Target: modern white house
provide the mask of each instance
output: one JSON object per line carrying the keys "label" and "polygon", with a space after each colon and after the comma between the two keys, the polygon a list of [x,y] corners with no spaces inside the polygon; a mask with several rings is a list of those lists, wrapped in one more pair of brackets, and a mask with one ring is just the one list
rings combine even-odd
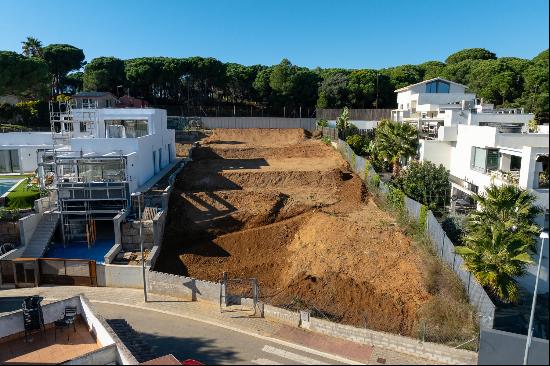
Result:
{"label": "modern white house", "polygon": [[[41,186],[51,191],[57,205],[46,215],[51,220],[48,232],[50,237],[59,221],[64,243],[74,240],[94,243],[96,236],[96,220],[112,235],[112,220],[123,210],[128,210],[132,204],[131,195],[139,191],[145,191],[176,163],[175,131],[167,128],[167,115],[165,110],[149,108],[99,108],[96,100],[77,97],[77,100],[50,102],[50,116],[51,132],[9,133],[0,134],[0,172],[37,172]],[[50,238],[45,236],[34,254],[40,256]],[[104,95],[98,92],[98,97],[111,99],[110,94]]]}
{"label": "modern white house", "polygon": [[93,242],[96,234],[95,224],[96,220],[110,221],[123,210],[127,210],[131,204],[131,194],[144,189],[144,185],[158,177],[161,172],[175,162],[175,131],[167,129],[167,115],[165,110],[148,108],[96,108],[96,103],[89,104],[87,108],[73,103],[53,102],[50,108],[50,116],[52,128],[52,139],[59,147],[41,155],[39,174],[42,185],[51,187],[57,194],[57,205],[56,212],[60,217],[64,242],[78,239]]}
{"label": "modern white house", "polygon": [[[541,227],[548,229],[549,207],[548,163],[549,147],[549,136],[547,126],[540,126],[539,131],[533,133],[529,132],[528,122],[534,118],[533,114],[524,113],[519,109],[497,110],[490,104],[482,104],[473,93],[466,93],[467,87],[441,78],[435,78],[397,90],[399,108],[392,112],[392,116],[395,120],[416,125],[419,129],[421,138],[419,152],[420,159],[443,165],[450,171],[452,191],[451,211],[470,203],[472,194],[482,194],[489,185],[515,184],[530,191],[537,197],[537,204],[546,211],[538,220]],[[545,264],[543,267],[541,292],[548,292],[548,245],[543,256]],[[529,270],[529,275],[519,279],[521,284],[532,291],[537,267],[533,266]]]}
{"label": "modern white house", "polygon": [[0,133],[0,173],[28,173],[36,171],[38,164],[38,159],[37,152],[44,151],[54,148],[51,132],[10,132],[8,133]]}

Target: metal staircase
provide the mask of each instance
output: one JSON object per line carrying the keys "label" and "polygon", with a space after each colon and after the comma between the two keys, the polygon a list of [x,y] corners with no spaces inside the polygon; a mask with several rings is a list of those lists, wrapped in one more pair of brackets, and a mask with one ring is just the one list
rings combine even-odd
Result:
{"label": "metal staircase", "polygon": [[45,212],[42,217],[31,238],[23,253],[22,257],[31,258],[39,258],[43,256],[59,222],[59,214],[50,212]]}

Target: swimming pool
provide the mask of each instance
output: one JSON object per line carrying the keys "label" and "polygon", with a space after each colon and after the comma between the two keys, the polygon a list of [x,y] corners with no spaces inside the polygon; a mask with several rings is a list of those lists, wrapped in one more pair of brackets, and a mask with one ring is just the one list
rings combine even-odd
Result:
{"label": "swimming pool", "polygon": [[21,180],[19,179],[0,179],[0,197],[3,195],[17,183]]}
{"label": "swimming pool", "polygon": [[114,244],[114,240],[110,239],[110,240],[97,239],[93,246],[89,248],[85,242],[69,242],[65,248],[62,243],[51,243],[43,257],[46,258],[80,259],[94,260],[98,263],[104,263],[104,255],[110,250]]}

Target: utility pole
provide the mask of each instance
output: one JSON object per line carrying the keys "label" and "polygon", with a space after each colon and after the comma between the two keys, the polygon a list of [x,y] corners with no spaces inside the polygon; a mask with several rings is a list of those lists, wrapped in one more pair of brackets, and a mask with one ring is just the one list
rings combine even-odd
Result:
{"label": "utility pole", "polygon": [[533,323],[536,304],[539,278],[540,274],[541,265],[544,249],[544,241],[548,240],[549,236],[548,232],[543,231],[540,235],[541,241],[541,245],[539,253],[539,258],[536,279],[530,316],[528,332],[524,356],[523,365],[527,365],[528,363],[529,351],[531,344],[533,328]]}
{"label": "utility pole", "polygon": [[375,100],[376,105],[376,109],[380,108],[379,107],[378,105],[379,89],[379,73],[377,70],[376,75],[376,102]]}
{"label": "utility pole", "polygon": [[137,197],[138,203],[138,215],[140,224],[139,225],[140,248],[141,252],[141,256],[142,272],[143,281],[144,301],[148,302],[146,287],[145,263],[144,252],[144,247],[142,231],[142,223],[141,200],[141,192],[140,192],[131,193],[133,197]]}

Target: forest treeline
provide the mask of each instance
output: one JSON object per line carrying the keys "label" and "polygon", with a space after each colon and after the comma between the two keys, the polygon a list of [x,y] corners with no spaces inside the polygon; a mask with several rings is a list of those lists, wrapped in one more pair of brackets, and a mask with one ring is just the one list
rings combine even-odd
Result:
{"label": "forest treeline", "polygon": [[445,61],[430,61],[417,65],[404,65],[379,69],[307,68],[292,64],[287,58],[273,66],[257,65],[247,66],[235,63],[225,63],[210,57],[173,58],[169,57],[146,57],[123,60],[113,57],[97,57],[86,63],[84,51],[71,45],[61,44],[42,45],[38,40],[29,37],[22,45],[22,53],[0,50],[0,95],[12,94],[29,99],[46,99],[60,93],[71,94],[80,91],[109,91],[118,96],[129,91],[131,96],[145,99],[153,105],[195,107],[230,106],[266,108],[273,111],[283,108],[294,109],[299,107],[310,110],[317,108],[396,108],[395,89],[438,76],[469,86],[470,90],[486,101],[502,107],[524,107],[527,111],[536,113],[539,123],[548,122],[549,93],[548,76],[549,68],[548,49],[531,59],[498,56],[488,50],[477,48],[461,50],[449,56]]}

